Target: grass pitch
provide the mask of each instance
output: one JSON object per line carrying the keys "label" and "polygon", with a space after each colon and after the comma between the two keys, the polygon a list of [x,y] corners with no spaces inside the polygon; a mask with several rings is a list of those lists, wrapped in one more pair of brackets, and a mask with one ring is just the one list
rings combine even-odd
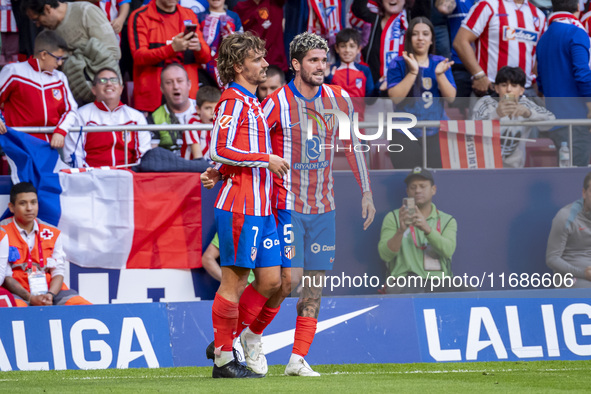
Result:
{"label": "grass pitch", "polygon": [[266,379],[211,379],[211,368],[174,368],[78,371],[0,372],[0,393],[18,393],[43,392],[52,393],[77,392],[119,392],[126,393],[175,392],[205,392],[209,393],[226,392],[300,392],[322,393],[327,392],[355,393],[408,392],[470,392],[474,393],[493,392],[562,392],[567,391],[590,392],[591,361],[539,361],[535,362],[495,362],[428,364],[358,364],[313,366],[322,376],[318,378],[283,377],[284,366],[271,366]]}

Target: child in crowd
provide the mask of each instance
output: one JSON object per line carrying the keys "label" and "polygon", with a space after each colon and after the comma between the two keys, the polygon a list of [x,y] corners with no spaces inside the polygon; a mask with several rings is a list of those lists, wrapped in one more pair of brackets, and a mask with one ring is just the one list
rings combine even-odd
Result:
{"label": "child in crowd", "polygon": [[[424,17],[416,17],[411,20],[405,36],[405,49],[401,56],[395,58],[388,66],[387,78],[388,86],[388,94],[395,103],[397,111],[415,114],[419,121],[447,119],[444,109],[442,97],[452,102],[456,95],[456,88],[451,70],[454,62],[435,54],[434,33],[434,27],[430,20]],[[395,169],[408,169],[423,165],[422,142],[423,134],[422,129],[416,128],[410,130],[419,141],[412,141],[401,132],[393,133],[392,143],[401,145],[405,148],[400,152],[390,152],[391,161]],[[426,128],[427,150],[427,167],[434,168],[442,168],[438,131],[438,127]]]}
{"label": "child in crowd", "polygon": [[215,80],[220,88],[224,87],[217,72],[217,58],[216,54],[220,43],[223,38],[235,32],[242,32],[243,30],[240,18],[237,13],[225,9],[225,0],[208,0],[209,5],[209,9],[197,15],[204,38],[211,49],[212,59],[206,65],[206,69],[211,78]]}
{"label": "child in crowd", "polygon": [[[196,96],[196,111],[190,119],[188,124],[213,124],[213,121],[215,108],[221,96],[220,90],[211,86],[204,86],[199,89]],[[188,159],[193,159],[204,158],[209,160],[209,155],[208,150],[211,138],[211,130],[188,130],[184,132],[183,145],[181,149],[181,157]]]}
{"label": "child in crowd", "polygon": [[332,84],[340,86],[346,90],[351,97],[370,97],[374,95],[374,84],[369,67],[356,62],[359,57],[360,52],[361,34],[356,30],[351,28],[347,28],[340,31],[336,36],[335,50],[339,58],[331,68],[326,82]]}

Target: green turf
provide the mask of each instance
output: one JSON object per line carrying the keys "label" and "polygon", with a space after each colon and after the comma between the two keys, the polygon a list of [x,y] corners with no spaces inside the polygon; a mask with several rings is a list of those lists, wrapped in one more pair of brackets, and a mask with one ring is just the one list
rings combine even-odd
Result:
{"label": "green turf", "polygon": [[235,380],[211,379],[211,368],[174,368],[78,371],[0,372],[0,393],[54,392],[58,393],[71,392],[114,392],[135,393],[166,392],[204,392],[213,393],[290,392],[309,393],[339,392],[343,393],[408,392],[421,392],[425,394],[435,392],[470,392],[476,394],[487,392],[548,392],[571,391],[590,392],[591,361],[541,361],[537,362],[499,362],[428,364],[369,364],[325,365],[313,367],[323,375],[318,378],[287,377],[282,375],[284,366],[271,366],[269,375],[263,379]]}

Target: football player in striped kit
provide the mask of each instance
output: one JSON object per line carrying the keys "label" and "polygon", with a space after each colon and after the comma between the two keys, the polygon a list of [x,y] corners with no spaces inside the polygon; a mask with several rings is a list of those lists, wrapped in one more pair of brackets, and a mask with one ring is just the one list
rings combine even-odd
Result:
{"label": "football player in striped kit", "polygon": [[[262,104],[270,129],[273,152],[285,158],[292,165],[289,174],[274,177],[272,204],[277,218],[277,226],[282,255],[282,287],[270,298],[258,315],[243,315],[239,321],[242,325],[238,329],[247,364],[253,371],[264,373],[268,368],[261,344],[262,332],[279,311],[281,303],[295,288],[303,276],[309,279],[304,281],[297,307],[297,318],[293,352],[285,371],[285,375],[308,376],[319,376],[304,359],[314,338],[322,293],[325,271],[332,269],[335,258],[335,219],[332,170],[334,150],[324,149],[320,146],[336,146],[335,139],[338,128],[337,123],[330,121],[311,124],[313,134],[309,139],[307,133],[310,114],[319,114],[325,109],[339,109],[351,118],[353,107],[346,92],[337,86],[323,84],[327,61],[328,46],[325,40],[313,33],[302,33],[294,38],[290,46],[291,66],[296,74],[294,80],[269,96]],[[354,134],[351,140],[343,140],[348,161],[362,190],[362,214],[365,230],[372,223],[375,213],[367,169],[363,155],[350,148],[358,142]],[[201,176],[205,187],[212,186],[218,175],[212,169]],[[248,285],[242,297],[248,296],[254,289]]]}
{"label": "football player in striped kit", "polygon": [[[253,372],[237,361],[233,352],[232,344],[239,318],[245,309],[256,317],[266,302],[279,288],[281,281],[279,268],[281,264],[278,239],[275,222],[271,209],[272,172],[281,178],[289,171],[289,164],[283,159],[271,153],[271,144],[268,126],[260,104],[255,95],[257,85],[266,79],[265,45],[263,40],[249,33],[226,36],[220,45],[218,55],[218,68],[222,81],[230,86],[224,92],[216,108],[210,148],[211,159],[224,164],[226,177],[215,204],[215,219],[220,240],[222,279],[212,307],[212,318],[214,330],[215,354],[213,378],[248,378],[265,376]],[[254,269],[256,278],[254,287],[247,297],[242,296],[250,269]]]}

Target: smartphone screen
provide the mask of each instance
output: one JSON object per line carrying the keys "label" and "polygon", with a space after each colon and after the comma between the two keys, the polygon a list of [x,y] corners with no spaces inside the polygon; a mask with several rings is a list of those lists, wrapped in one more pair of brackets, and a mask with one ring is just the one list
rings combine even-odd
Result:
{"label": "smartphone screen", "polygon": [[184,33],[185,35],[191,32],[195,32],[197,27],[197,25],[195,24],[188,24],[184,26],[186,27],[185,28]]}

